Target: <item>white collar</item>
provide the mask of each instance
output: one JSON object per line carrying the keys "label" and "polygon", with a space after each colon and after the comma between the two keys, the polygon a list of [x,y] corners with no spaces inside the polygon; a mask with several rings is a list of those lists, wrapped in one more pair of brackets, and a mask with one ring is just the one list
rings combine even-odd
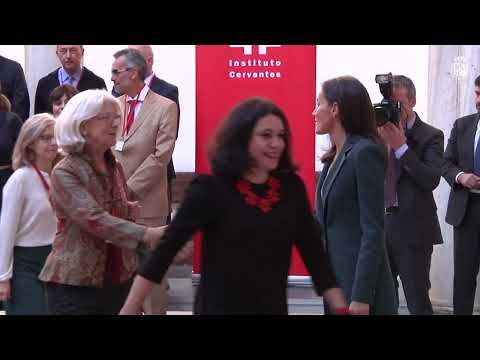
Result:
{"label": "white collar", "polygon": [[145,78],[144,83],[148,85],[150,85],[153,78],[155,75],[153,71],[150,75]]}
{"label": "white collar", "polygon": [[[141,91],[140,92],[139,97],[138,95],[138,101],[143,102],[144,102],[146,96],[149,90],[149,87],[145,84]],[[133,100],[137,98],[137,97],[133,98],[128,95],[127,96],[127,102],[131,100]]]}
{"label": "white collar", "polygon": [[406,125],[409,130],[413,128],[415,122],[417,117],[416,113],[414,111],[414,115],[412,119],[411,120],[407,120],[407,124]]}

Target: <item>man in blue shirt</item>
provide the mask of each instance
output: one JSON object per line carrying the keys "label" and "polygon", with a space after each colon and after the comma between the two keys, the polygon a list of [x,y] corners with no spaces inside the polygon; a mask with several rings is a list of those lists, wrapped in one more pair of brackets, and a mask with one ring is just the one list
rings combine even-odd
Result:
{"label": "man in blue shirt", "polygon": [[35,98],[35,114],[43,112],[51,112],[50,105],[48,99],[52,90],[58,86],[68,84],[72,85],[80,92],[89,89],[106,89],[106,85],[104,80],[85,67],[83,65],[84,50],[83,45],[57,45],[56,53],[62,66],[58,68],[40,80],[37,87]]}

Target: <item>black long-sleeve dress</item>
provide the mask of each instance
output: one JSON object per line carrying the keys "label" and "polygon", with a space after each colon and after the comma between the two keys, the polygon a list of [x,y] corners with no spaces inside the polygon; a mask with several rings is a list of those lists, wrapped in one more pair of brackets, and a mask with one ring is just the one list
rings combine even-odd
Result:
{"label": "black long-sleeve dress", "polygon": [[[0,167],[5,167],[12,164],[12,156],[15,144],[22,126],[22,121],[16,114],[9,112],[0,112]],[[13,174],[13,169],[11,168],[0,169],[0,212],[1,214],[3,188],[9,177]]]}
{"label": "black long-sleeve dress", "polygon": [[[292,246],[296,245],[311,275],[315,289],[320,296],[325,289],[336,286],[336,282],[324,247],[319,226],[312,214],[304,184],[298,175],[289,173],[276,176],[280,183],[280,201],[273,205],[271,212],[264,212],[259,209],[246,203],[245,196],[236,189],[235,184],[223,182],[217,177],[204,175],[199,176],[192,181],[182,205],[165,234],[162,242],[139,271],[140,275],[154,282],[160,282],[175,255],[197,230],[203,233],[201,248],[201,278],[195,300],[194,314],[287,314],[287,283],[291,257]],[[266,184],[250,184],[253,191],[262,197],[269,189]]]}

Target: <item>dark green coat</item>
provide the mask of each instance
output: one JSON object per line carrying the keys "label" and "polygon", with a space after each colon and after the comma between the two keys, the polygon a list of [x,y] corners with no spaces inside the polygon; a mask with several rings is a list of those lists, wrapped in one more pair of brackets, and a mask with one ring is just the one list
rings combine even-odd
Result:
{"label": "dark green coat", "polygon": [[396,314],[398,309],[393,280],[387,256],[384,234],[384,186],[386,166],[386,155],[381,147],[369,139],[358,136],[348,136],[344,145],[336,161],[327,175],[330,164],[325,164],[317,186],[316,199],[317,218],[322,226],[327,248],[338,283],[345,292],[348,302],[353,301],[369,303],[373,314]]}

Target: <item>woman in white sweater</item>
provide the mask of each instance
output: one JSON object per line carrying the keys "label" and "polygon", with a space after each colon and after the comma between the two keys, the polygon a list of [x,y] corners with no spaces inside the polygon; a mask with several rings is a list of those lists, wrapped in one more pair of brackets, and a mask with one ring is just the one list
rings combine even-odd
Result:
{"label": "woman in white sweater", "polygon": [[3,190],[3,205],[0,222],[0,301],[6,301],[6,314],[46,314],[46,301],[43,286],[38,277],[51,248],[56,231],[56,217],[49,201],[50,173],[58,155],[54,132],[54,118],[49,114],[43,113],[32,116],[23,124],[13,152],[12,163],[14,172],[7,182]]}

